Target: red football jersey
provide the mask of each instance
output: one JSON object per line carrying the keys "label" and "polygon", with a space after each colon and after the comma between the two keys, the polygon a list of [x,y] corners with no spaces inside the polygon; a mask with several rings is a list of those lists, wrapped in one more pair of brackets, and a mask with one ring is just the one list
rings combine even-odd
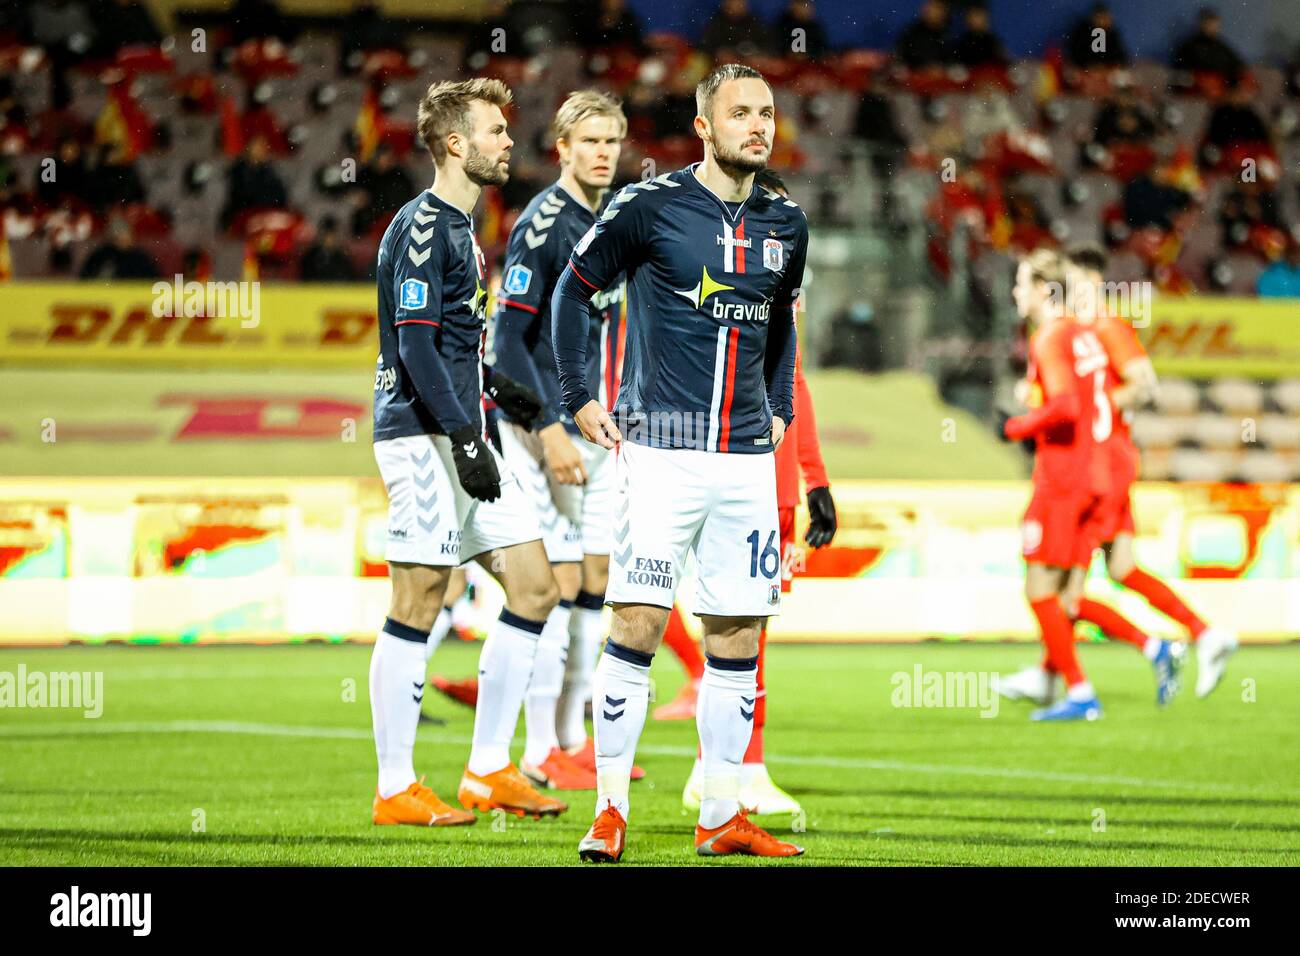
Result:
{"label": "red football jersey", "polygon": [[[1104,314],[1095,321],[1092,326],[1108,357],[1107,389],[1108,393],[1124,383],[1121,374],[1123,368],[1135,359],[1146,357],[1146,352],[1130,323],[1124,319]],[[1112,401],[1111,406],[1112,429],[1109,438],[1103,440],[1126,446],[1132,445],[1128,415],[1120,410]]]}
{"label": "red football jersey", "polygon": [[1095,450],[1110,435],[1113,417],[1107,382],[1108,358],[1095,332],[1069,317],[1054,321],[1035,332],[1030,341],[1028,380],[1040,388],[1045,402],[1067,393],[1075,396],[1079,414],[1076,422],[1061,422],[1037,436],[1033,478],[1035,482],[1064,490],[1076,490],[1102,493],[1109,485],[1108,463]]}

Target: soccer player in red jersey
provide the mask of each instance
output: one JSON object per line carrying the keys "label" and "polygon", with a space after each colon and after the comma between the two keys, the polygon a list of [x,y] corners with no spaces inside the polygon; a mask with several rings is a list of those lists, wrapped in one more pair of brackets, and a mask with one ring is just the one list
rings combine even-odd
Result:
{"label": "soccer player in red jersey", "polygon": [[1072,622],[1063,601],[1071,568],[1080,562],[1090,515],[1109,484],[1094,453],[1095,435],[1109,400],[1104,392],[1107,356],[1095,334],[1067,313],[1064,306],[1065,261],[1052,250],[1040,249],[1027,256],[1018,267],[1014,294],[1018,311],[1031,329],[1028,381],[1042,393],[1042,405],[1004,422],[1003,433],[1010,441],[1035,440],[1033,495],[1022,524],[1023,553],[1026,563],[1026,597],[1039,625],[1047,657],[1042,698],[1049,698],[1053,672],[1062,676],[1068,688],[1065,699],[1031,714],[1034,720],[1092,720],[1101,716],[1101,707],[1091,683],[1086,678],[1075,652]]}
{"label": "soccer player in red jersey", "polygon": [[[1093,244],[1082,244],[1068,252],[1076,286],[1088,293],[1077,297],[1076,315],[1093,329],[1109,358],[1106,389],[1110,400],[1110,435],[1098,446],[1110,473],[1110,489],[1094,516],[1093,537],[1105,554],[1108,574],[1117,583],[1142,595],[1152,606],[1185,628],[1198,653],[1197,697],[1206,697],[1219,683],[1238,640],[1232,632],[1208,626],[1161,580],[1136,566],[1133,546],[1134,530],[1130,490],[1139,472],[1139,453],[1129,432],[1132,410],[1147,402],[1157,390],[1155,370],[1130,322],[1108,309],[1102,284],[1107,263],[1106,251]],[[1106,635],[1139,644],[1153,661],[1159,677],[1166,654],[1177,656],[1175,649],[1157,646],[1170,643],[1149,637],[1106,606],[1084,598],[1079,603],[1079,619],[1095,623]],[[1167,702],[1163,680],[1157,702]],[[1075,586],[1082,592],[1082,576]]]}

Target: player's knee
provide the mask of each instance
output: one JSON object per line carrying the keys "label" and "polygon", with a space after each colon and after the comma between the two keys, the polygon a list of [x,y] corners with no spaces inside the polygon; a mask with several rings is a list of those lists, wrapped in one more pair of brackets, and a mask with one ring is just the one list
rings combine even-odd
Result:
{"label": "player's knee", "polygon": [[649,605],[625,604],[614,604],[611,637],[615,642],[629,648],[647,653],[653,653],[658,647],[667,625],[669,613],[667,609]]}
{"label": "player's knee", "polygon": [[391,577],[392,592],[388,617],[421,630],[430,630],[438,612],[441,608],[446,576],[442,569],[420,567],[394,568]]}
{"label": "player's knee", "polygon": [[582,586],[583,577],[580,564],[572,563],[552,565],[553,575],[558,588],[560,598],[571,602],[575,600]]}
{"label": "player's knee", "polygon": [[583,564],[581,589],[589,593],[599,595],[603,595],[607,589],[609,576],[608,569],[608,558],[600,559],[588,555]]}
{"label": "player's knee", "polygon": [[511,610],[530,620],[543,621],[558,603],[561,596],[560,589],[553,574],[546,573],[524,575],[516,584],[508,598],[507,602]]}

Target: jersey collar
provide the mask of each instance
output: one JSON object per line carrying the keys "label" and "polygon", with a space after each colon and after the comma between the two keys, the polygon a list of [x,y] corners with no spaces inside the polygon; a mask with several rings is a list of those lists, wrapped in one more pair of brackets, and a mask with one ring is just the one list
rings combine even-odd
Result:
{"label": "jersey collar", "polygon": [[725,218],[735,222],[739,220],[743,215],[749,199],[753,197],[757,187],[752,184],[750,194],[740,203],[734,216],[725,202],[696,176],[695,171],[701,163],[697,161],[687,167],[689,178],[694,183],[719,206],[723,213]]}
{"label": "jersey collar", "polygon": [[[562,180],[557,180],[552,188],[557,189],[566,195],[575,202],[580,210],[595,218],[596,212],[590,209],[586,204],[585,199],[577,196],[563,184]],[[606,196],[610,193],[607,189]]]}
{"label": "jersey collar", "polygon": [[427,194],[441,204],[441,207],[448,209],[462,216],[471,227],[473,227],[473,218],[471,214],[465,212],[454,204],[436,194],[432,186],[426,189]]}

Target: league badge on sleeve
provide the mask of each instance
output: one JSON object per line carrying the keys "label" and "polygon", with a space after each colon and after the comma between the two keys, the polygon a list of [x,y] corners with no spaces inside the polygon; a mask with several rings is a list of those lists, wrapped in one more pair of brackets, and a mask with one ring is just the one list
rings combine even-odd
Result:
{"label": "league badge on sleeve", "polygon": [[417,310],[425,308],[428,302],[428,283],[422,280],[411,278],[404,281],[400,287],[400,307],[405,310]]}
{"label": "league badge on sleeve", "polygon": [[763,261],[765,268],[771,271],[780,271],[783,266],[783,245],[778,239],[764,239],[763,250]]}
{"label": "league badge on sleeve", "polygon": [[520,264],[516,264],[508,271],[503,284],[503,290],[508,294],[518,296],[526,294],[531,282],[532,274],[529,268]]}

